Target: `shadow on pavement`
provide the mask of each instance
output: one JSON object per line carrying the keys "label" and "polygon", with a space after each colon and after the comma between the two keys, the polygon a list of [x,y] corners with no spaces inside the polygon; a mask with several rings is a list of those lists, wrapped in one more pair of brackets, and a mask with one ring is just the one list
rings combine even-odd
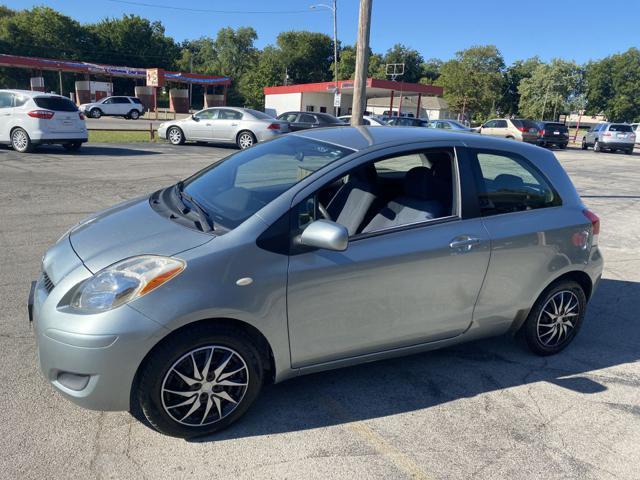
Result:
{"label": "shadow on pavement", "polygon": [[588,314],[582,329],[574,343],[558,355],[542,358],[528,352],[523,344],[507,336],[475,342],[437,351],[310,375],[267,387],[246,415],[228,429],[215,435],[191,440],[201,442],[258,436],[310,429],[392,415],[429,408],[462,398],[472,397],[485,393],[538,382],[547,382],[583,395],[598,393],[608,389],[596,378],[605,378],[608,383],[640,384],[637,380],[624,378],[600,372],[595,377],[589,372],[637,361],[640,357],[640,323],[633,319],[631,313],[637,310],[640,296],[640,283],[603,279],[589,306]]}
{"label": "shadow on pavement", "polygon": [[129,146],[111,146],[104,144],[84,144],[79,151],[68,151],[58,145],[44,145],[38,146],[31,154],[21,154],[19,155],[48,154],[52,154],[71,157],[87,155],[96,156],[135,156],[158,155],[164,153],[159,149],[151,148],[147,147],[146,149],[139,148],[135,148],[134,144],[128,144]]}

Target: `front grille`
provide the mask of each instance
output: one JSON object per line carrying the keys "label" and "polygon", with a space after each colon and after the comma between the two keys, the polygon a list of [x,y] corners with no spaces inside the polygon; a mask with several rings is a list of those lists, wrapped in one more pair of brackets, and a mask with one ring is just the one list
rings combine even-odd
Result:
{"label": "front grille", "polygon": [[54,284],[49,277],[46,272],[43,271],[42,276],[43,284],[48,293],[49,293],[53,290],[55,286]]}

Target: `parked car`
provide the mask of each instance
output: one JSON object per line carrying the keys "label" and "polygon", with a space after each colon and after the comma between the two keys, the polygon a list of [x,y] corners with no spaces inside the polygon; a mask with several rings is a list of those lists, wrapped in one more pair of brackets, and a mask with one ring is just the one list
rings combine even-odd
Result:
{"label": "parked car", "polygon": [[256,143],[271,139],[279,135],[290,131],[288,123],[277,120],[265,113],[250,109],[231,107],[216,107],[202,110],[185,119],[168,121],[160,124],[158,128],[158,134],[160,138],[164,138],[174,145],[180,145],[188,141],[195,141],[236,144],[239,148],[244,149],[251,147]]}
{"label": "parked car", "polygon": [[428,128],[434,128],[447,130],[454,131],[458,133],[477,133],[476,130],[464,125],[457,121],[453,120],[443,119],[437,120],[431,120],[428,124]]}
{"label": "parked car", "polygon": [[35,146],[43,144],[60,144],[67,150],[73,151],[78,150],[88,137],[84,116],[70,99],[62,96],[34,91],[16,90],[0,90],[0,143],[11,145],[16,152],[30,152]]}
{"label": "parked car", "polygon": [[[363,118],[363,124],[369,126],[382,126],[387,125],[380,118],[372,116],[365,115]],[[351,119],[351,115],[344,115],[337,118],[347,124],[350,124]]]}
{"label": "parked car", "polygon": [[621,150],[628,154],[632,154],[636,138],[631,125],[623,123],[599,123],[591,128],[583,137],[582,142],[582,149],[585,150],[591,147],[598,152],[606,150],[613,152],[617,150]]}
{"label": "parked car", "polygon": [[534,121],[525,119],[492,119],[480,126],[478,130],[480,134],[494,136],[536,144],[538,140],[538,126]]}
{"label": "parked car", "polygon": [[29,302],[41,370],[52,385],[70,400],[88,409],[140,411],[159,432],[180,437],[207,435],[230,425],[245,413],[265,383],[278,382],[304,374],[429,350],[508,332],[521,332],[532,351],[543,356],[558,353],[574,340],[604,266],[598,246],[599,219],[585,207],[566,173],[551,152],[524,144],[422,128],[370,128],[364,137],[360,128],[344,127],[296,132],[236,153],[176,184],[93,215],[71,229],[43,255],[41,279],[33,283]]}
{"label": "parked car", "polygon": [[566,125],[556,122],[541,121],[537,122],[538,128],[538,145],[545,147],[551,147],[555,146],[561,149],[565,149],[567,147],[569,140],[569,131]]}
{"label": "parked car", "polygon": [[80,105],[80,110],[84,112],[88,117],[97,119],[103,116],[120,116],[128,119],[137,120],[145,111],[144,106],[139,98],[126,96],[109,96],[95,102]]}
{"label": "parked car", "polygon": [[633,130],[636,137],[636,145],[639,145],[640,143],[640,123],[635,123],[631,125]]}
{"label": "parked car", "polygon": [[289,124],[291,131],[296,131],[314,128],[328,127],[345,126],[346,123],[334,116],[327,113],[305,112],[286,112],[275,118],[281,121],[286,122]]}
{"label": "parked car", "polygon": [[387,125],[392,126],[400,126],[423,127],[428,127],[430,121],[426,118],[404,117],[392,117],[387,120]]}

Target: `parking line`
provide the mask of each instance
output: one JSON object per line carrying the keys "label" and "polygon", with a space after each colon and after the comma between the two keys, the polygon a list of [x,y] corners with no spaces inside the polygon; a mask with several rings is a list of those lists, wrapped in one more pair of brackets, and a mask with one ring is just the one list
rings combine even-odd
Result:
{"label": "parking line", "polygon": [[347,410],[338,402],[328,396],[322,395],[322,401],[328,406],[329,410],[345,424],[345,426],[355,433],[368,443],[371,447],[389,460],[400,470],[407,474],[411,479],[420,480],[431,480],[434,479],[425,472],[407,455],[389,443],[379,434],[371,428],[363,421],[355,421],[349,420],[349,416]]}

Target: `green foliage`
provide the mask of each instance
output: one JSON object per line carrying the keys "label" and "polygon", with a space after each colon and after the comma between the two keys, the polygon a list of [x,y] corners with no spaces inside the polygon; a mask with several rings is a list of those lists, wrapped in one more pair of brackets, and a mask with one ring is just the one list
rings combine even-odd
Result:
{"label": "green foliage", "polygon": [[385,53],[381,63],[374,72],[375,78],[386,78],[386,65],[396,63],[404,63],[404,74],[396,79],[399,81],[417,83],[423,75],[422,65],[424,62],[422,55],[416,50],[405,46],[401,44],[396,44]]}
{"label": "green foliage", "polygon": [[548,119],[555,120],[560,113],[568,113],[574,109],[576,102],[579,102],[581,90],[581,70],[575,62],[570,62],[554,58],[549,64],[539,64],[533,71],[530,77],[522,79],[519,85],[518,91],[520,95],[519,106],[519,114],[524,117],[536,119]]}
{"label": "green foliage", "polygon": [[598,61],[588,63],[585,70],[586,97],[588,106],[587,113],[592,114],[603,113],[609,119],[613,121],[640,121],[640,50],[632,48],[623,53],[610,56]]}
{"label": "green foliage", "polygon": [[303,83],[327,81],[332,79],[331,67],[333,56],[333,44],[331,38],[325,34],[305,31],[288,31],[279,34],[276,41],[282,61],[285,65],[291,83]]}
{"label": "green foliage", "polygon": [[520,99],[520,94],[518,89],[522,80],[526,79],[531,77],[534,71],[542,62],[540,58],[536,56],[525,60],[518,60],[504,70],[504,90],[502,98],[500,102],[500,113],[504,115],[516,115],[518,111]]}
{"label": "green foliage", "polygon": [[285,66],[284,59],[280,50],[272,46],[267,46],[261,53],[256,66],[244,74],[239,81],[239,91],[244,99],[244,104],[249,107],[260,109],[264,109],[264,97],[263,88],[267,86],[283,85],[285,74]]}
{"label": "green foliage", "polygon": [[422,73],[422,77],[420,78],[419,83],[430,85],[434,84],[440,76],[440,72],[443,64],[442,60],[435,58],[431,58],[424,62],[421,66]]}
{"label": "green foliage", "polygon": [[505,67],[503,58],[497,48],[491,44],[487,46],[477,46],[457,52],[455,58],[444,63],[440,70],[440,76],[436,83],[444,88],[444,95],[451,110],[460,112],[464,111],[472,115],[474,119],[483,120],[495,111],[496,106],[501,97],[503,89],[503,71]]}

